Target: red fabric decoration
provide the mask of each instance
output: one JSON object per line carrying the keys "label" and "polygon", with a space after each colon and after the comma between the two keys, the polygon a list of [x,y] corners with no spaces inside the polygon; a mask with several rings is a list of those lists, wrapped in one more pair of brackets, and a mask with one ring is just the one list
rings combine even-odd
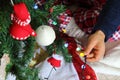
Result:
{"label": "red fabric decoration", "polygon": [[53,54],[52,57],[50,57],[47,61],[54,67],[60,67],[61,65],[61,57],[59,55],[55,54]]}
{"label": "red fabric decoration", "polygon": [[15,39],[19,40],[23,40],[27,39],[30,35],[32,36],[36,36],[36,34],[34,30],[32,29],[30,24],[29,24],[31,20],[29,12],[27,9],[26,5],[23,3],[17,3],[19,4],[15,4],[13,7],[14,11],[15,12],[11,14],[11,19],[13,23],[10,28],[10,35]]}
{"label": "red fabric decoration", "polygon": [[19,40],[23,40],[27,39],[30,35],[35,36],[36,34],[32,29],[30,24],[26,26],[21,27],[21,26],[15,23],[11,26],[10,31],[10,33],[13,38]]}
{"label": "red fabric decoration", "polygon": [[14,8],[14,13],[16,17],[23,21],[27,19],[30,14],[29,13],[25,4],[23,3],[18,3],[20,4],[15,4],[13,8]]}
{"label": "red fabric decoration", "polygon": [[[94,71],[90,66],[86,64],[83,75],[82,72],[82,68],[81,68],[84,63],[80,58],[79,55],[76,54],[76,50],[77,46],[75,41],[74,38],[69,37],[66,35],[62,35],[63,38],[67,41],[69,45],[68,46],[68,50],[69,52],[72,56],[72,61],[75,68],[77,72],[80,79],[80,80],[97,80],[97,77]],[[88,77],[89,75],[89,79]],[[84,76],[84,79],[83,78]]]}
{"label": "red fabric decoration", "polygon": [[61,65],[61,63],[60,65],[61,61],[56,59],[52,57],[48,59],[48,62],[54,67],[60,67]]}

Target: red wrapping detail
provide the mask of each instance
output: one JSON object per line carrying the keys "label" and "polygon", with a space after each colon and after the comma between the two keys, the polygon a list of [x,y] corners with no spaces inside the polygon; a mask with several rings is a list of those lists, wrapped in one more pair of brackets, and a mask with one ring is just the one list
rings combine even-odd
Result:
{"label": "red wrapping detail", "polygon": [[61,65],[61,60],[58,60],[52,57],[47,60],[53,67],[60,67]]}

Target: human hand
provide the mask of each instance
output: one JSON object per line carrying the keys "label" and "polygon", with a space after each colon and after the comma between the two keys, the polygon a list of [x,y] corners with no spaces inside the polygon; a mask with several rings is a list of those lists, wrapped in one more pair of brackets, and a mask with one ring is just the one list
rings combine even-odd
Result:
{"label": "human hand", "polygon": [[87,45],[84,52],[87,56],[87,61],[90,62],[94,62],[99,61],[102,57],[103,59],[103,57],[105,53],[105,42],[104,41],[105,37],[104,33],[100,30],[97,31],[93,34],[89,36]]}

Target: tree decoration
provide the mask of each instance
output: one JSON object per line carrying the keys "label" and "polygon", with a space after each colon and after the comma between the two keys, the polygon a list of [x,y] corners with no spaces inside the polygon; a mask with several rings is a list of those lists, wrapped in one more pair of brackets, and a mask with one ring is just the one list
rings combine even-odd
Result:
{"label": "tree decoration", "polygon": [[38,5],[35,3],[33,6],[34,9],[38,9]]}
{"label": "tree decoration", "polygon": [[[50,77],[52,77],[52,73],[53,75],[56,71],[57,73],[57,69],[58,71],[59,69],[62,65],[63,56],[53,53],[52,56],[48,57],[45,61],[46,62],[42,64],[44,65],[40,66],[44,69],[41,70],[39,75],[41,76],[40,79],[47,80],[51,80]],[[44,71],[47,70],[47,72]],[[53,72],[53,70],[54,70],[54,71]]]}
{"label": "tree decoration", "polygon": [[37,65],[42,62],[47,58],[49,57],[49,54],[46,52],[45,47],[42,47],[36,43],[35,47],[34,56],[30,62],[29,65],[32,69],[33,68]]}
{"label": "tree decoration", "polygon": [[52,27],[45,25],[41,25],[43,26],[39,26],[36,31],[37,34],[36,39],[36,40],[38,44],[43,46],[47,46],[53,43],[56,37],[55,33]]}
{"label": "tree decoration", "polygon": [[54,9],[53,7],[51,8],[50,8],[49,12],[52,13]]}
{"label": "tree decoration", "polygon": [[56,70],[56,66],[58,69],[61,65],[61,63],[62,57],[60,55],[54,54],[53,53],[52,57],[48,58],[47,62],[48,60],[48,64],[49,62],[53,67],[50,72],[47,78],[44,78],[48,80],[53,69]]}
{"label": "tree decoration", "polygon": [[24,3],[17,3],[19,4],[15,4],[14,7],[13,5],[14,11],[11,15],[11,19],[13,23],[11,27],[10,28],[10,33],[13,38],[19,40],[23,40],[27,39],[30,35],[32,36],[36,36],[36,34],[34,30],[32,29],[30,24],[29,24],[31,20],[31,18],[26,6]]}
{"label": "tree decoration", "polygon": [[77,46],[76,51],[81,51],[81,49],[82,48],[78,47]]}
{"label": "tree decoration", "polygon": [[56,22],[51,19],[50,20],[49,18],[48,23],[50,26],[57,25],[57,22]]}
{"label": "tree decoration", "polygon": [[79,55],[82,57],[86,56],[85,55],[82,51]]}
{"label": "tree decoration", "polygon": [[53,54],[52,57],[50,57],[47,61],[54,67],[60,67],[61,65],[61,56],[56,54]]}
{"label": "tree decoration", "polygon": [[44,4],[46,0],[35,0],[35,3],[33,7],[35,9],[41,8],[39,9],[44,9],[44,5],[42,4]]}

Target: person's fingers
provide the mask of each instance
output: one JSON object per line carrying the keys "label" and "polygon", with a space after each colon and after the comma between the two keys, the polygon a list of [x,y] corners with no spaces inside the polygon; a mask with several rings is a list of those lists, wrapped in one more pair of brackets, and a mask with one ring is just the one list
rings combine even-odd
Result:
{"label": "person's fingers", "polygon": [[94,50],[92,54],[88,56],[90,57],[87,57],[87,61],[90,62],[96,62],[100,60],[102,57],[103,59],[103,51],[101,50]]}
{"label": "person's fingers", "polygon": [[90,53],[93,49],[95,45],[94,44],[96,43],[92,42],[91,44],[91,40],[90,43],[89,41],[84,51],[85,55],[91,54]]}
{"label": "person's fingers", "polygon": [[95,56],[93,55],[95,54],[91,53],[87,55],[87,58],[91,58]]}
{"label": "person's fingers", "polygon": [[100,60],[99,58],[95,57],[90,57],[92,58],[87,58],[87,61],[90,62],[96,62]]}
{"label": "person's fingers", "polygon": [[87,62],[96,62],[98,60],[94,57],[92,58],[87,58]]}
{"label": "person's fingers", "polygon": [[97,56],[89,58],[87,58],[87,61],[90,62],[95,62],[99,61],[102,57],[98,55]]}

